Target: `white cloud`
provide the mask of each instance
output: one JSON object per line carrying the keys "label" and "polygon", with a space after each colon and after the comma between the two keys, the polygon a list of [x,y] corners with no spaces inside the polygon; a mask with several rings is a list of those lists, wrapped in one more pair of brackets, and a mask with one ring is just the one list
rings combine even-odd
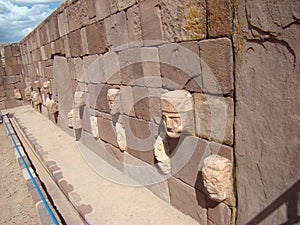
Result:
{"label": "white cloud", "polygon": [[[58,2],[58,0],[24,0],[0,0],[0,43],[18,42],[22,39],[49,15],[52,11],[48,5],[42,4],[32,4],[34,2],[52,2],[50,3]],[[30,6],[15,4],[15,2],[22,2],[32,2]]]}
{"label": "white cloud", "polygon": [[42,4],[47,4],[47,5],[49,4],[60,3],[63,1],[61,0],[10,0],[13,4],[26,5]]}

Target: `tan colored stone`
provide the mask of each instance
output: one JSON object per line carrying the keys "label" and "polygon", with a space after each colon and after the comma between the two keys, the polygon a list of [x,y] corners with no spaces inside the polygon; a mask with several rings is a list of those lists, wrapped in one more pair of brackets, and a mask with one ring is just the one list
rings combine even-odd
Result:
{"label": "tan colored stone", "polygon": [[51,82],[50,81],[46,81],[44,82],[43,83],[43,90],[45,94],[52,94]]}
{"label": "tan colored stone", "polygon": [[139,3],[140,9],[141,24],[143,37],[143,40],[163,40],[163,33],[161,17],[161,12],[159,2],[158,0],[144,0]]}
{"label": "tan colored stone", "polygon": [[68,126],[69,128],[73,128],[73,109],[72,109],[68,112],[67,116],[68,120]]}
{"label": "tan colored stone", "polygon": [[22,95],[19,89],[15,89],[14,91],[14,95],[15,99],[20,100],[22,100]]}
{"label": "tan colored stone", "polygon": [[121,151],[126,151],[127,149],[127,147],[126,132],[122,124],[118,122],[117,121],[116,126],[117,142],[119,147]]}
{"label": "tan colored stone", "polygon": [[140,19],[140,14],[138,5],[137,5],[128,9],[126,13],[127,18],[127,22],[128,32],[129,43],[132,43],[137,44],[136,42],[142,41],[142,31]]}
{"label": "tan colored stone", "polygon": [[41,89],[41,84],[39,80],[35,80],[37,81],[34,81],[34,86],[33,86],[35,91],[39,91],[37,90]]}
{"label": "tan colored stone", "polygon": [[79,108],[85,105],[86,103],[86,101],[85,96],[86,96],[85,92],[81,91],[76,91],[74,97],[74,106],[75,108]]}
{"label": "tan colored stone", "polygon": [[161,136],[158,136],[154,145],[154,152],[155,158],[158,162],[157,164],[158,168],[162,174],[169,174],[171,171],[171,162],[169,157],[166,152],[165,146],[163,140]]}
{"label": "tan colored stone", "polygon": [[107,98],[109,106],[110,111],[112,115],[117,115],[115,114],[121,113],[121,104],[120,93],[120,89],[109,89],[107,93]]}
{"label": "tan colored stone", "polygon": [[203,182],[209,197],[213,200],[219,202],[223,202],[231,206],[235,206],[235,197],[233,187],[233,163],[229,160],[221,156],[217,155],[211,155],[204,159],[204,164],[202,170]]}
{"label": "tan colored stone", "polygon": [[95,7],[96,13],[97,18],[100,20],[101,20],[110,15],[110,11],[109,7],[110,5],[110,1],[102,0],[94,0]]}
{"label": "tan colored stone", "polygon": [[184,90],[176,90],[178,91],[173,91],[162,94],[161,101],[162,114],[163,118],[166,128],[167,135],[172,138],[179,138],[182,133],[194,135],[194,127],[193,108],[193,104],[192,97],[190,93]]}
{"label": "tan colored stone", "polygon": [[80,109],[78,108],[73,108],[72,122],[74,130],[75,129],[81,129],[82,127],[82,125],[80,115]]}
{"label": "tan colored stone", "polygon": [[118,0],[118,10],[120,11],[125,9],[135,4],[136,2],[136,0]]}
{"label": "tan colored stone", "polygon": [[58,110],[58,106],[57,101],[56,103],[53,99],[49,101],[48,105],[49,113],[52,114],[56,113],[60,110]]}
{"label": "tan colored stone", "polygon": [[221,94],[232,94],[234,86],[233,84],[234,80],[233,75],[234,68],[233,59],[233,50],[231,40],[228,38],[217,38],[219,39],[206,40],[199,42],[201,59],[201,63],[203,82],[203,88],[206,93]]}
{"label": "tan colored stone", "polygon": [[207,211],[206,207],[205,194],[204,194],[198,190],[173,177],[168,178],[168,182],[170,194],[171,205],[175,207],[184,213],[190,216],[196,220],[199,224],[203,225],[207,225]]}
{"label": "tan colored stone", "polygon": [[41,104],[42,102],[42,100],[40,94],[38,92],[34,92],[34,90],[31,94],[31,98],[34,104],[37,105]]}
{"label": "tan colored stone", "polygon": [[90,123],[92,135],[95,137],[93,138],[99,138],[98,123],[97,117],[93,116],[90,116]]}
{"label": "tan colored stone", "polygon": [[106,18],[104,22],[107,34],[108,44],[109,42],[109,47],[115,49],[120,47],[122,48],[127,46],[128,42],[128,33],[126,19],[126,15],[124,11],[123,11]]}
{"label": "tan colored stone", "polygon": [[162,16],[164,32],[166,39],[173,42],[176,41],[176,42],[188,40],[195,40],[204,39],[206,36],[206,5],[204,0],[183,0],[185,1],[177,0],[162,0],[161,6],[162,10]]}
{"label": "tan colored stone", "polygon": [[207,20],[208,26],[208,36],[211,37],[220,37],[229,36],[231,35],[233,19],[233,8],[232,1],[230,0],[210,0],[208,1],[207,2],[207,8],[208,22]]}
{"label": "tan colored stone", "polygon": [[233,143],[233,130],[234,110],[233,99],[229,97],[225,98],[217,97],[201,94],[194,94],[195,107],[195,111],[196,131],[197,136],[210,140],[215,140],[216,142],[223,143],[230,145],[234,144]]}

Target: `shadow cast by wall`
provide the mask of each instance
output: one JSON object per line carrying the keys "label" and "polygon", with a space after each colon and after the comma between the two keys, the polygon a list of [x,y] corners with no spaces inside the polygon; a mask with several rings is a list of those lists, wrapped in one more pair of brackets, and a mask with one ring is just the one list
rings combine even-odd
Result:
{"label": "shadow cast by wall", "polygon": [[291,186],[288,190],[281,195],[262,211],[257,215],[250,221],[246,224],[249,225],[256,225],[260,223],[270,215],[284,204],[286,204],[287,208],[286,217],[287,215],[287,221],[280,225],[289,225],[296,224],[300,222],[300,212],[298,212],[299,208],[298,207],[298,199],[300,188],[300,180],[298,180],[295,184]]}

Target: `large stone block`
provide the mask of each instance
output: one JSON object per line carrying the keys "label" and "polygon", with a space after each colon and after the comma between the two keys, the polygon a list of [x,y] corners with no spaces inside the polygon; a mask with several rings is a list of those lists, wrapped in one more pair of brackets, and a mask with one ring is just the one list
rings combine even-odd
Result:
{"label": "large stone block", "polygon": [[91,107],[92,108],[96,109],[102,112],[109,113],[110,113],[109,104],[108,105],[107,94],[108,91],[111,87],[109,85],[101,84],[93,85],[95,84],[89,84],[88,86],[88,90],[89,104]]}
{"label": "large stone block", "polygon": [[104,20],[105,27],[106,29],[108,44],[110,48],[115,49],[121,48],[122,49],[127,46],[128,42],[128,32],[126,19],[126,15],[124,11],[123,11],[116,14],[112,15]]}
{"label": "large stone block", "polygon": [[120,11],[125,9],[135,4],[136,2],[136,0],[118,0],[118,10]]}
{"label": "large stone block", "polygon": [[99,139],[95,139],[92,134],[83,130],[82,132],[81,130],[81,137],[80,142],[103,159],[107,158],[106,157],[106,154],[104,144]]}
{"label": "large stone block", "polygon": [[12,56],[17,57],[19,57],[21,55],[20,50],[20,45],[18,44],[14,44],[12,45],[11,46]]}
{"label": "large stone block", "polygon": [[63,11],[59,14],[57,15],[58,25],[60,37],[61,37],[69,33],[69,29],[67,13],[65,9],[64,11]]}
{"label": "large stone block", "polygon": [[105,78],[105,82],[106,82],[109,84],[121,84],[120,66],[119,62],[119,58],[117,53],[116,52],[112,52],[110,51],[103,55],[103,70]]}
{"label": "large stone block", "polygon": [[163,40],[163,31],[161,17],[161,12],[159,2],[158,0],[144,0],[146,1],[141,1],[139,4],[140,8],[141,26],[142,28],[143,40]]}
{"label": "large stone block", "polygon": [[[86,0],[87,9],[89,17],[89,19],[94,18],[96,15],[96,11],[95,4],[94,0]],[[102,2],[100,1],[95,1],[98,2]]]}
{"label": "large stone block", "polygon": [[128,86],[125,86],[121,88],[120,96],[121,98],[121,104],[122,112],[126,115],[130,116],[135,117],[134,105],[133,92],[132,87]]}
{"label": "large stone block", "polygon": [[133,90],[134,110],[137,118],[143,119],[144,120],[149,121],[151,120],[150,116],[150,112],[149,97],[148,88],[144,87],[135,86],[132,90]]}
{"label": "large stone block", "polygon": [[218,97],[214,97],[209,95],[199,94],[193,94],[194,100],[195,109],[196,131],[197,136],[210,140],[214,140],[220,143],[224,143],[228,145],[233,145],[233,128],[234,112],[234,108],[233,99],[229,97],[225,98]]}
{"label": "large stone block", "polygon": [[140,19],[140,15],[139,6],[137,5],[128,9],[126,13],[127,18],[128,36],[128,41],[129,43],[138,44],[137,42],[143,41],[142,40],[142,31]]}
{"label": "large stone block", "polygon": [[[84,65],[84,71],[85,71],[83,75],[86,83],[95,84],[105,83],[105,77],[103,69],[103,56],[98,56],[100,57],[96,57],[96,58],[94,61],[86,59]],[[90,59],[94,59],[94,56],[93,58]]]}
{"label": "large stone block", "polygon": [[51,25],[49,25],[50,41],[54,41],[59,38],[59,31],[58,22],[57,15],[53,14],[49,19],[49,24]]}
{"label": "large stone block", "polygon": [[107,48],[107,44],[106,33],[105,28],[103,22],[97,22],[95,23],[90,25],[86,27],[86,33],[88,49],[88,54],[98,54],[103,53],[105,52]]}
{"label": "large stone block", "polygon": [[230,207],[223,203],[216,203],[209,199],[207,199],[207,207],[208,205],[207,215],[208,219],[207,224],[210,225],[228,225],[232,224],[231,221],[231,212]]}
{"label": "large stone block", "polygon": [[113,14],[117,13],[118,11],[118,0],[110,0],[109,9],[110,9],[110,13]]}
{"label": "large stone block", "polygon": [[76,57],[81,56],[83,52],[82,43],[81,33],[80,30],[77,30],[68,34],[68,41],[69,43],[70,53],[72,57]]}
{"label": "large stone block", "polygon": [[234,80],[233,75],[233,51],[232,47],[231,40],[227,38],[218,38],[220,39],[206,40],[199,42],[201,59],[202,74],[203,78],[204,91],[208,93],[219,94],[233,94],[233,84]]}
{"label": "large stone block", "polygon": [[8,57],[12,57],[13,56],[12,52],[11,45],[8,45],[4,46],[4,54],[1,56],[8,58]]}
{"label": "large stone block", "polygon": [[74,96],[73,97],[72,90],[72,86],[71,79],[68,68],[69,67],[66,58],[58,56],[55,56],[54,61],[54,79],[55,83],[54,84],[57,89],[58,98],[59,106],[59,114],[58,123],[61,128],[65,131],[71,135],[73,135],[73,131],[68,127],[68,112],[72,109]]}
{"label": "large stone block", "polygon": [[107,144],[105,145],[106,153],[106,161],[110,164],[116,168],[121,171],[123,171],[123,165],[124,157],[124,153],[123,153],[117,148],[109,144]]}
{"label": "large stone block", "polygon": [[[119,55],[120,70],[121,76],[121,80],[122,84],[124,84],[129,85],[129,84],[133,85],[138,79],[143,78],[143,66],[141,62],[141,48],[137,47],[138,48],[130,48],[120,52]],[[139,84],[142,85],[144,81],[140,81]]]}
{"label": "large stone block", "polygon": [[85,0],[80,0],[72,4],[67,8],[66,7],[67,16],[67,20],[69,27],[69,31],[71,32],[82,27],[83,26],[88,23],[89,17],[89,15],[87,5]]}
{"label": "large stone block", "polygon": [[40,28],[38,32],[39,32],[40,39],[41,43],[41,45],[44,45],[50,42],[49,24],[48,23],[44,23],[41,28]]}
{"label": "large stone block", "polygon": [[138,84],[153,88],[160,88],[162,87],[162,83],[160,67],[161,66],[159,56],[158,48],[154,47],[142,47],[140,50],[142,65],[144,80],[145,81],[135,82]]}
{"label": "large stone block", "polygon": [[179,142],[175,151],[171,158],[171,162],[172,174],[177,178],[181,180],[192,187],[196,188],[201,191],[204,191],[203,180],[201,174],[201,169],[203,165],[203,159],[209,155],[209,147],[208,149],[209,142],[205,140],[196,137],[190,136],[186,136],[183,140]]}
{"label": "large stone block", "polygon": [[208,1],[207,2],[207,14],[208,22],[207,20],[208,26],[208,36],[211,37],[219,37],[230,36],[232,32],[233,22],[233,5],[231,0],[221,0],[223,1],[215,0],[210,0]]}
{"label": "large stone block", "polygon": [[206,4],[204,0],[186,0],[182,1],[178,0],[162,0],[161,6],[162,10],[162,16],[165,39],[174,42],[189,40],[198,40],[206,38]]}
{"label": "large stone block", "polygon": [[163,78],[163,86],[169,89],[180,89],[185,87],[188,82],[194,77],[199,77],[201,73],[201,69],[199,61],[199,57],[198,52],[193,52],[196,50],[191,51],[190,49],[197,49],[197,43],[190,42],[188,48],[182,45],[174,44],[170,44],[162,45],[159,49],[159,55],[161,66],[160,65],[161,70],[161,74]]}
{"label": "large stone block", "polygon": [[205,195],[201,192],[175,178],[171,177],[168,180],[170,195],[171,205],[172,205],[184,213],[192,217],[196,220],[202,225],[207,225],[207,213]]}
{"label": "large stone block", "polygon": [[109,6],[110,6],[110,2],[111,2],[113,1],[99,0],[94,0],[95,7],[97,19],[101,20],[105,18],[110,15],[110,11]]}
{"label": "large stone block", "polygon": [[118,147],[117,139],[116,134],[115,128],[112,121],[105,118],[99,117],[97,118],[98,122],[98,126],[99,134],[100,139],[101,139],[106,142],[111,144],[116,147]]}
{"label": "large stone block", "polygon": [[157,135],[158,131],[158,126],[150,122],[146,122],[146,121],[125,116],[124,115],[123,121],[123,125],[125,129],[128,149],[128,152],[138,158],[142,160],[151,164],[154,164],[154,155],[153,151],[155,140],[155,136]]}

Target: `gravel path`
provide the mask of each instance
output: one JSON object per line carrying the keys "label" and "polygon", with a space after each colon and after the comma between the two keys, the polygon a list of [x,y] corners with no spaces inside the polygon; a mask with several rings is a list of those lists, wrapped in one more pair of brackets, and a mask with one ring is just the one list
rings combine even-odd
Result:
{"label": "gravel path", "polygon": [[7,225],[13,224],[20,225],[20,224],[25,225],[25,224],[32,225],[41,225],[40,220],[36,210],[36,208],[30,195],[27,190],[26,184],[20,168],[16,161],[13,148],[10,140],[7,135],[4,124],[0,124],[0,224]]}

